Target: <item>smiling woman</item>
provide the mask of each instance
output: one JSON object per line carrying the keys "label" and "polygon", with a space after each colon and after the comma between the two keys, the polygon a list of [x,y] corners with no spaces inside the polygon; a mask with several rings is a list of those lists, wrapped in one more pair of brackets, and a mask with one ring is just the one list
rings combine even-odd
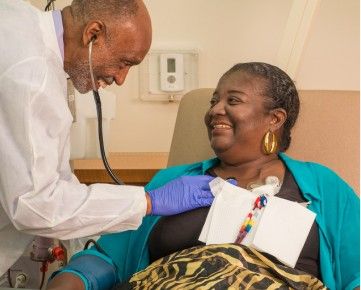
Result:
{"label": "smiling woman", "polygon": [[[95,250],[82,252],[73,258],[70,267],[88,259],[92,266],[112,265],[113,271],[117,273],[119,281],[124,282],[118,289],[311,289],[353,289],[359,285],[359,228],[360,216],[359,199],[352,189],[331,170],[319,164],[294,160],[284,154],[291,142],[291,130],[296,121],[299,110],[299,98],[294,84],[288,75],[277,67],[264,63],[253,62],[235,65],[221,77],[212,97],[205,119],[211,145],[217,157],[197,163],[172,167],[159,172],[146,187],[150,189],[158,187],[166,182],[180,176],[204,174],[225,179],[234,178],[242,191],[230,185],[235,192],[254,196],[254,206],[238,225],[234,239],[220,245],[206,245],[198,239],[210,210],[206,207],[168,217],[147,217],[140,228],[136,231],[104,236],[98,241],[108,256],[103,256]],[[237,239],[238,234],[244,235],[243,221],[248,225],[262,221],[262,215],[255,215],[256,208],[267,209],[266,202],[259,206],[257,200],[270,197],[274,194],[281,201],[300,207],[317,218],[311,221],[302,241],[296,239],[294,244],[301,244],[294,267],[285,264],[271,254],[272,248],[261,252]],[[290,212],[290,219],[283,219],[288,228],[295,228],[297,233],[302,233],[302,218],[295,212]],[[80,278],[59,275],[54,280],[58,286]],[[290,237],[286,235],[276,241],[282,241],[290,250]],[[89,278],[83,273],[77,273],[85,282],[94,279],[92,271]],[[280,226],[271,219],[269,231],[273,232]],[[231,216],[232,206],[228,206],[221,215]],[[268,188],[263,197],[256,192],[262,188]],[[227,227],[231,220],[225,220],[221,226]],[[251,233],[257,226],[246,229]],[[276,185],[270,189],[269,180]],[[295,203],[306,205],[307,210]],[[296,225],[292,219],[301,223]],[[57,289],[69,289],[64,286]]]}
{"label": "smiling woman", "polygon": [[[210,102],[210,108],[205,117],[205,121],[212,148],[221,161],[219,165],[214,170],[220,177],[232,176],[236,178],[240,186],[247,187],[248,182],[255,182],[262,183],[265,177],[261,172],[267,168],[267,172],[272,171],[282,181],[285,170],[283,163],[278,159],[276,153],[285,151],[289,146],[291,138],[290,131],[296,121],[299,110],[299,100],[297,91],[290,77],[277,67],[261,63],[245,63],[236,65],[224,74],[221,78]],[[265,145],[271,138],[273,146],[278,146],[279,150],[275,147],[265,155]]]}

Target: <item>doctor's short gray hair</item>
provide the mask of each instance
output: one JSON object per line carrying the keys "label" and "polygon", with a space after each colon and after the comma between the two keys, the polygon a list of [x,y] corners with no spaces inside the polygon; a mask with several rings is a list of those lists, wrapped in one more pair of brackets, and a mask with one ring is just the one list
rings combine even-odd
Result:
{"label": "doctor's short gray hair", "polygon": [[73,0],[71,4],[72,12],[74,17],[78,21],[86,22],[93,19],[105,21],[108,20],[109,22],[109,17],[115,17],[111,20],[118,19],[127,19],[132,16],[136,15],[138,9],[138,5],[136,0]]}

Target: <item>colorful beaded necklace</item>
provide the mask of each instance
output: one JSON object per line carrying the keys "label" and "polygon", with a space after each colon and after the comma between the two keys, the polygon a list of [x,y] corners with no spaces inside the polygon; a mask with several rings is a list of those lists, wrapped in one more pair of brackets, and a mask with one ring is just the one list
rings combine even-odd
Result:
{"label": "colorful beaded necklace", "polygon": [[240,244],[246,236],[251,230],[254,224],[254,219],[258,217],[259,214],[261,209],[266,206],[267,202],[267,199],[265,195],[261,195],[257,197],[255,201],[252,209],[248,214],[245,219],[240,229],[235,242],[236,243]]}

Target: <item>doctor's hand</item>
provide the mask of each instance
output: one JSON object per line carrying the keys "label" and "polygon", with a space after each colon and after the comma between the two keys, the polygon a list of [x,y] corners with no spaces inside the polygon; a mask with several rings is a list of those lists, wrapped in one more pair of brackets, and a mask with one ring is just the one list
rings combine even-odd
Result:
{"label": "doctor's hand", "polygon": [[197,176],[183,176],[167,183],[158,189],[148,191],[147,202],[151,201],[147,210],[147,214],[166,216],[180,213],[201,207],[209,206],[212,204],[214,197],[210,190],[209,183],[214,177],[203,175]]}

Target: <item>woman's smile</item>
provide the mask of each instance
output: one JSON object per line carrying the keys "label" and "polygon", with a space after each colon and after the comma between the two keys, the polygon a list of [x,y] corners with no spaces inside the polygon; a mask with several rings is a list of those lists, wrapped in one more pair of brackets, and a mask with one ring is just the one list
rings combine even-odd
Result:
{"label": "woman's smile", "polygon": [[233,129],[233,126],[227,123],[223,122],[211,122],[210,126],[211,130],[212,136],[224,133],[225,132],[229,131]]}

